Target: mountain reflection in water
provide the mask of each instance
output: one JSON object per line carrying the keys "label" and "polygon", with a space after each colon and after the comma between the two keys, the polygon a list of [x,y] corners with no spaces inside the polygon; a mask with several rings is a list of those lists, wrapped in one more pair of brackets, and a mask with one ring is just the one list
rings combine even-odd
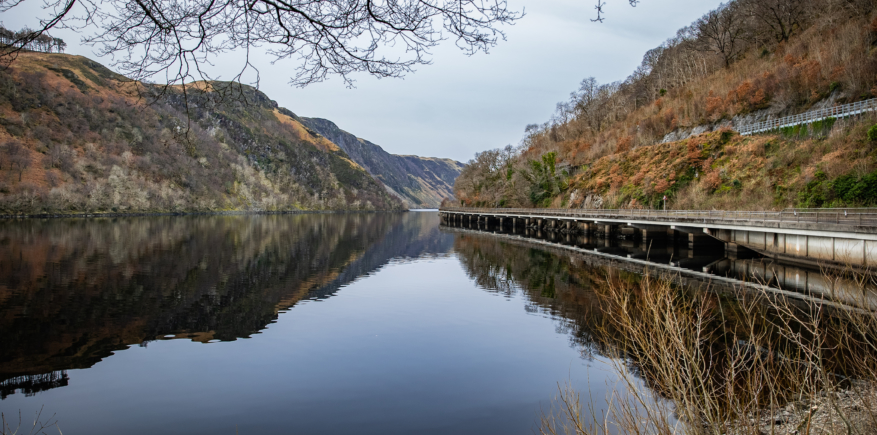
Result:
{"label": "mountain reflection in water", "polygon": [[8,221],[0,225],[0,360],[0,394],[4,397],[19,388],[28,394],[67,384],[67,369],[88,368],[115,351],[165,338],[188,338],[194,341],[233,340],[256,334],[299,300],[328,298],[339,288],[385,265],[391,259],[448,253],[452,239],[438,236],[438,226],[424,224],[433,217],[424,213],[391,214],[227,216],[153,217]]}

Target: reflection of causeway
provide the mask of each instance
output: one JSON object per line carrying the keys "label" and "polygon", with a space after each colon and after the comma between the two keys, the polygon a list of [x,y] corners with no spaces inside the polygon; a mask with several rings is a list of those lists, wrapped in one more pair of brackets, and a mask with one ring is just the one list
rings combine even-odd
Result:
{"label": "reflection of causeway", "polygon": [[781,294],[803,300],[817,300],[826,305],[842,308],[863,308],[871,310],[877,309],[877,289],[863,287],[861,283],[842,274],[828,275],[822,271],[761,258],[727,258],[724,251],[709,245],[696,245],[689,243],[675,243],[671,240],[646,243],[633,239],[622,240],[584,235],[576,235],[529,231],[522,234],[513,234],[473,229],[442,227],[442,231],[453,233],[482,234],[486,237],[495,237],[511,243],[518,243],[566,253],[576,253],[589,265],[604,265],[641,274],[647,272],[666,272],[684,284],[699,284],[708,283],[716,290],[738,288],[756,290]]}
{"label": "reflection of causeway", "polygon": [[58,387],[66,386],[69,380],[66,370],[61,370],[43,374],[31,375],[23,375],[14,377],[0,381],[0,399],[4,399],[9,395],[14,394],[17,390],[22,392],[27,396],[32,396],[39,392]]}
{"label": "reflection of causeway", "polygon": [[[706,319],[699,327],[695,348],[703,355],[725,355],[742,350],[746,355],[772,355],[766,362],[798,357],[797,345],[813,338],[794,338],[777,332],[776,325],[793,318],[806,319],[815,314],[833,326],[849,320],[839,309],[812,310],[814,306],[800,301],[830,293],[820,274],[795,267],[754,260],[729,259],[720,249],[717,260],[707,248],[701,251],[688,244],[653,244],[642,247],[636,241],[601,238],[583,238],[548,232],[525,235],[452,228],[442,228],[456,235],[454,250],[467,273],[485,291],[504,295],[521,294],[526,299],[526,312],[550,316],[556,323],[558,332],[566,335],[585,357],[622,358],[627,369],[649,387],[663,395],[654,360],[625,352],[630,349],[626,331],[617,329],[607,316],[628,308],[635,322],[651,323],[654,311],[637,309],[641,297],[651,294],[647,289],[666,277],[686,285],[672,286],[673,302],[662,300],[659,309],[674,311],[699,300],[697,313],[681,314]],[[825,374],[838,379],[855,379],[862,374],[854,363],[873,357],[870,347],[852,344],[825,346],[820,354]],[[773,279],[780,287],[797,281],[799,293],[784,291],[797,297],[787,305],[762,304],[753,317],[740,317],[741,310],[748,310],[746,300],[757,303],[765,301],[757,291],[754,299],[747,290],[759,286],[750,282],[758,276]],[[692,371],[684,370],[680,381],[716,385],[728,385],[725,369],[718,363],[705,365],[695,378],[686,378]],[[800,373],[795,368],[775,371],[775,385],[800,383]],[[848,339],[841,340],[834,332],[849,330],[832,326],[819,333],[820,343],[851,343]],[[745,326],[763,335],[758,343],[748,342],[740,332],[742,318],[748,319]],[[622,295],[626,302],[612,301],[614,295]],[[773,349],[765,349],[762,343],[772,343]],[[843,287],[833,286],[835,294]],[[845,309],[849,305],[832,303]],[[643,279],[644,272],[653,278]],[[702,376],[712,379],[707,383]]]}
{"label": "reflection of causeway", "polygon": [[0,344],[0,385],[4,396],[16,390],[30,393],[67,384],[64,370],[90,367],[113,352],[163,337],[187,337],[197,341],[231,340],[256,334],[302,298],[327,298],[341,287],[397,258],[448,253],[453,237],[439,235],[436,215],[427,213],[381,214],[270,216],[233,216],[30,221],[10,222],[0,229],[0,258],[11,260],[0,262]]}

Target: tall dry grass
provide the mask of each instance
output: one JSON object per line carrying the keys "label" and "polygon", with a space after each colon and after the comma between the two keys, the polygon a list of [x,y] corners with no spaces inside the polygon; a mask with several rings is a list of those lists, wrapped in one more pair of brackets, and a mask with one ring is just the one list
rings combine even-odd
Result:
{"label": "tall dry grass", "polygon": [[[568,386],[559,388],[559,395],[551,409],[543,413],[540,423],[540,434],[775,434],[866,434],[877,433],[877,314],[856,309],[841,310],[827,306],[824,301],[791,299],[765,291],[725,294],[676,287],[672,280],[648,277],[636,282],[612,276],[599,293],[604,316],[600,316],[599,337],[621,380],[604,403],[592,397],[583,404],[580,394]],[[851,273],[861,285],[862,297],[877,290],[877,278],[869,273]]]}
{"label": "tall dry grass", "polygon": [[35,414],[32,422],[24,420],[20,410],[17,417],[17,425],[13,428],[15,418],[11,415],[8,419],[5,413],[0,413],[0,435],[48,435],[56,430],[61,434],[62,433],[54,414],[46,420],[43,416],[43,406]]}

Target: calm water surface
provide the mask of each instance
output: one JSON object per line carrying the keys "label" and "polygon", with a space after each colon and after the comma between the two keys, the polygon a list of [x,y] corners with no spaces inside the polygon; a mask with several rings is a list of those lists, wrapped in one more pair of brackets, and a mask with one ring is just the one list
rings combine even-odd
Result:
{"label": "calm water surface", "polygon": [[599,397],[615,379],[606,360],[595,355],[586,322],[590,301],[587,279],[568,272],[569,259],[533,249],[506,247],[489,236],[475,237],[440,231],[435,211],[398,214],[172,217],[5,221],[0,225],[0,410],[8,416],[20,411],[27,417],[40,408],[55,415],[64,434],[126,434],[435,433],[532,433],[540,407],[548,407],[559,383],[567,380]]}
{"label": "calm water surface", "polygon": [[[617,380],[604,347],[622,338],[596,335],[600,315],[595,295],[610,273],[636,281],[637,276],[589,261],[587,256],[470,230],[440,227],[436,211],[389,214],[173,217],[0,221],[0,413],[27,418],[42,407],[46,415],[54,414],[64,434],[409,434],[532,434],[540,411],[548,409],[560,383],[568,381],[599,405]],[[772,284],[817,294],[825,287],[818,272],[760,260],[726,259],[723,251],[691,249],[687,244],[646,247],[631,241],[572,238],[555,234],[543,238],[587,249],[745,279],[772,274]]]}

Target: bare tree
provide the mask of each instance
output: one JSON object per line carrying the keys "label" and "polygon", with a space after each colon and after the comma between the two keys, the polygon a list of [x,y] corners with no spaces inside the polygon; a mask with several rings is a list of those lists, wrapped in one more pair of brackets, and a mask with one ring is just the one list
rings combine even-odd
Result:
{"label": "bare tree", "polygon": [[693,24],[699,43],[695,46],[702,51],[712,51],[722,57],[725,67],[729,66],[732,61],[744,51],[749,34],[746,24],[746,15],[742,12],[739,2],[730,2],[719,6],[716,10],[709,12]]}
{"label": "bare tree", "polygon": [[745,0],[744,4],[751,16],[764,25],[778,42],[788,41],[789,37],[801,26],[802,22],[806,17],[806,13],[812,8],[811,2],[807,0]]}
{"label": "bare tree", "polygon": [[600,131],[606,118],[611,116],[610,101],[617,92],[619,84],[613,83],[600,85],[594,77],[588,77],[581,82],[579,89],[571,95],[571,99],[575,104],[576,115],[579,119],[583,119],[589,128],[595,132]]}
{"label": "bare tree", "polygon": [[23,172],[31,165],[31,157],[29,151],[18,140],[9,140],[3,146],[3,151],[10,165],[18,170],[19,175],[18,179],[19,183],[21,181]]}
{"label": "bare tree", "polygon": [[594,77],[587,77],[581,82],[578,90],[571,95],[571,99],[576,102],[576,109],[579,114],[589,117],[594,109],[594,106],[598,96],[599,84]]}
{"label": "bare tree", "polygon": [[[205,69],[218,55],[240,52],[242,67],[231,80],[238,81],[251,69],[259,76],[250,59],[252,48],[263,46],[275,60],[297,58],[300,63],[290,83],[300,86],[318,82],[336,74],[352,85],[352,74],[362,72],[379,77],[399,77],[411,71],[415,65],[429,64],[429,50],[447,38],[454,38],[457,46],[470,55],[488,49],[505,37],[498,25],[515,23],[524,13],[509,10],[505,0],[253,0],[243,1],[221,0],[197,0],[181,2],[153,0],[45,0],[39,29],[21,36],[15,47],[31,43],[52,28],[69,28],[93,32],[84,38],[84,42],[95,46],[101,55],[117,56],[120,60],[114,64],[122,73],[136,80],[158,79],[170,85],[197,80],[215,80]],[[4,12],[34,0],[0,0],[0,12]]]}

